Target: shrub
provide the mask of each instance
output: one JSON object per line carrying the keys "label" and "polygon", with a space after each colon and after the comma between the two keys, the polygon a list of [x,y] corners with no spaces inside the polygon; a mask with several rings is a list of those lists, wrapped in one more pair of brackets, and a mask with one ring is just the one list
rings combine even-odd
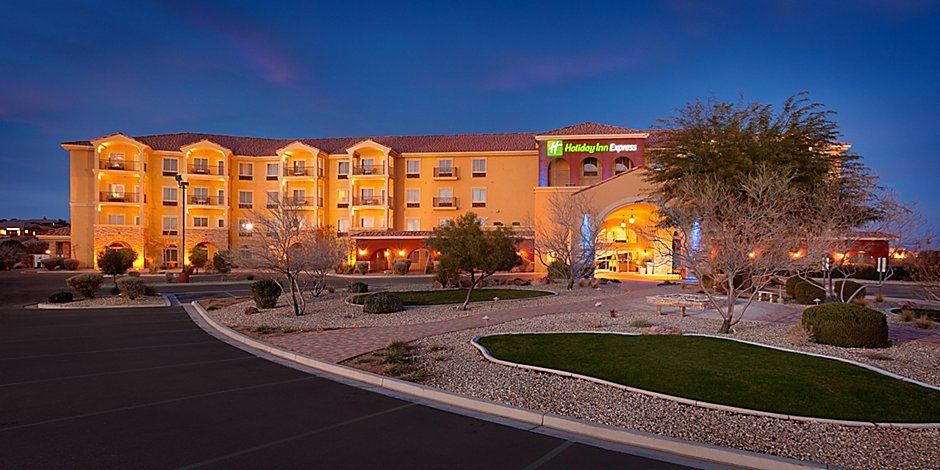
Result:
{"label": "shrub", "polygon": [[[842,281],[837,281],[833,283],[835,297],[841,301],[846,301],[858,290],[860,290],[853,300],[864,300],[867,294],[866,290],[860,283],[849,280]],[[843,283],[844,285],[844,291],[843,288]]]}
{"label": "shrub", "polygon": [[205,268],[208,262],[208,250],[206,247],[197,245],[192,248],[190,252],[190,264],[196,268],[201,269]]}
{"label": "shrub", "polygon": [[368,284],[361,282],[354,282],[349,284],[347,289],[349,293],[357,294],[362,293],[368,292]]}
{"label": "shrub", "polygon": [[907,309],[902,309],[898,312],[900,317],[903,322],[908,322],[912,321],[917,318],[917,313],[915,310]]}
{"label": "shrub", "polygon": [[232,267],[231,255],[227,252],[219,251],[213,255],[212,261],[213,269],[220,273],[227,273],[231,271]]}
{"label": "shrub", "polygon": [[809,305],[815,303],[815,299],[824,300],[826,297],[825,291],[821,288],[807,281],[803,281],[796,284],[794,288],[794,296],[798,304]]}
{"label": "shrub", "polygon": [[119,249],[108,249],[99,255],[97,260],[99,268],[104,274],[115,276],[122,274],[132,267],[133,263],[137,257],[137,253],[133,250],[129,248],[123,248]]}
{"label": "shrub", "polygon": [[73,301],[74,299],[72,292],[68,291],[56,291],[49,295],[48,300],[49,303],[65,303]]}
{"label": "shrub", "polygon": [[103,277],[101,274],[93,273],[87,273],[70,277],[66,279],[66,284],[78,294],[85,298],[93,298],[97,296],[103,282]]}
{"label": "shrub", "polygon": [[802,326],[812,334],[813,340],[817,343],[843,347],[860,347],[864,348],[885,347],[889,346],[887,319],[883,313],[856,305],[840,303],[831,303],[805,309],[802,318]]}
{"label": "shrub", "polygon": [[566,264],[560,260],[553,260],[549,265],[547,269],[547,276],[552,279],[566,279],[570,274],[570,270]]}
{"label": "shrub", "polygon": [[115,296],[120,294],[120,290],[116,285],[110,289],[110,294]]}
{"label": "shrub", "polygon": [[919,328],[924,329],[928,329],[932,328],[934,322],[927,314],[923,314],[915,321],[915,325]]}
{"label": "shrub", "polygon": [[442,288],[446,288],[455,286],[458,284],[460,277],[457,269],[449,263],[441,262],[437,264],[434,279]]}
{"label": "shrub", "polygon": [[62,266],[63,258],[55,257],[50,257],[41,260],[41,263],[44,268],[51,271],[56,269]]}
{"label": "shrub", "polygon": [[275,281],[270,279],[264,279],[251,283],[252,297],[258,307],[263,309],[274,308],[278,299],[282,292],[280,285]]}
{"label": "shrub", "polygon": [[79,266],[78,260],[70,258],[66,258],[62,260],[62,267],[66,270],[71,270],[69,271],[77,270]]}
{"label": "shrub", "polygon": [[796,297],[795,289],[798,284],[802,282],[806,282],[798,276],[792,276],[785,281],[785,290],[786,294],[790,297]]}
{"label": "shrub", "polygon": [[360,261],[355,263],[355,271],[360,274],[364,275],[368,273],[370,263],[366,261]]}
{"label": "shrub", "polygon": [[127,277],[116,280],[117,287],[120,293],[130,299],[138,299],[145,295],[146,284],[142,280],[136,277]]}
{"label": "shrub", "polygon": [[382,314],[401,311],[404,309],[403,302],[400,298],[392,294],[384,292],[381,292],[364,297],[363,310],[365,313]]}
{"label": "shrub", "polygon": [[652,323],[646,320],[642,319],[638,319],[630,322],[629,325],[630,327],[639,328],[646,328],[652,326]]}
{"label": "shrub", "polygon": [[142,275],[141,274],[139,271],[130,271],[126,274],[131,277],[138,278]]}
{"label": "shrub", "polygon": [[156,296],[157,292],[155,288],[150,285],[145,284],[144,288],[143,295],[148,296]]}
{"label": "shrub", "polygon": [[347,274],[351,274],[354,270],[354,266],[345,261],[343,261],[337,265],[334,269],[335,273],[340,275]]}
{"label": "shrub", "polygon": [[406,258],[404,259],[396,259],[393,264],[393,273],[397,275],[405,275],[409,272],[411,264],[411,260]]}

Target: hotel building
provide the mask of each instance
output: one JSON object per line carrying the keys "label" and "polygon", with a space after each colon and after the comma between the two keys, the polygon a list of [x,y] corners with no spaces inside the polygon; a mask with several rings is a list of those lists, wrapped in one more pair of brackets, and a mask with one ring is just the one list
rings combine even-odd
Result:
{"label": "hotel building", "polygon": [[[311,223],[332,228],[356,241],[356,260],[369,262],[372,271],[385,271],[395,258],[410,257],[413,270],[422,271],[432,254],[423,246],[435,227],[469,211],[477,213],[488,227],[509,227],[524,239],[519,253],[534,262],[532,250],[540,238],[533,228],[545,223],[549,198],[584,192],[604,217],[604,252],[597,254],[600,271],[646,276],[671,276],[674,269],[668,256],[657,253],[639,229],[650,226],[656,209],[642,199],[648,188],[643,179],[645,150],[656,145],[658,133],[595,123],[584,123],[539,133],[517,133],[278,139],[188,133],[136,136],[117,133],[91,140],[62,143],[70,159],[71,251],[84,267],[94,265],[96,254],[110,247],[132,247],[139,255],[134,267],[176,266],[194,245],[202,245],[211,250],[249,250],[252,242],[252,216],[284,197],[301,208]],[[184,216],[182,194],[176,181],[177,174],[188,183]],[[186,247],[182,246],[182,228],[185,223]]]}

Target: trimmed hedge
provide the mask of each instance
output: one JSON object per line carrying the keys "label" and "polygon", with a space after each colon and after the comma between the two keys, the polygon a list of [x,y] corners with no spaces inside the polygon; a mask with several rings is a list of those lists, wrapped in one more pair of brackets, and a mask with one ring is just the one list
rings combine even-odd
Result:
{"label": "trimmed hedge", "polygon": [[62,262],[62,267],[66,270],[73,271],[78,269],[79,265],[78,260],[70,258],[65,258]]}
{"label": "trimmed hedge", "polygon": [[823,289],[806,281],[796,283],[794,290],[794,296],[798,304],[809,305],[814,304],[816,299],[823,301],[826,299],[826,294]]}
{"label": "trimmed hedge", "polygon": [[362,310],[366,313],[379,314],[391,313],[401,311],[404,309],[403,301],[398,297],[392,294],[384,292],[379,292],[365,297]]}
{"label": "trimmed hedge", "polygon": [[871,348],[880,348],[890,346],[886,316],[880,312],[857,305],[841,303],[832,303],[811,307],[804,310],[801,324],[813,335],[813,342],[842,347]]}
{"label": "trimmed hedge", "polygon": [[71,291],[57,291],[49,295],[48,300],[49,303],[66,303],[71,302],[75,299]]}
{"label": "trimmed hedge", "polygon": [[101,274],[93,273],[87,273],[83,274],[79,274],[66,279],[66,284],[78,294],[85,298],[93,298],[97,296],[103,282],[103,277]]}
{"label": "trimmed hedge", "polygon": [[785,290],[786,294],[790,297],[795,297],[795,289],[798,284],[802,282],[807,282],[798,276],[792,276],[785,281]]}
{"label": "trimmed hedge", "polygon": [[406,258],[401,259],[396,259],[393,264],[393,273],[397,275],[405,275],[409,272],[411,264],[411,260]]}
{"label": "trimmed hedge", "polygon": [[251,286],[252,297],[259,309],[265,309],[274,308],[282,292],[280,285],[276,281],[269,279],[263,279],[252,283]]}
{"label": "trimmed hedge", "polygon": [[368,292],[368,284],[361,282],[353,282],[348,285],[348,292],[355,294],[364,293]]}
{"label": "trimmed hedge", "polygon": [[[861,289],[861,291],[855,296],[853,300],[863,300],[867,295],[867,291],[860,283],[849,280],[839,281],[834,282],[834,291],[835,297],[841,301],[849,299],[856,290]],[[841,289],[844,282],[845,286],[844,291]]]}

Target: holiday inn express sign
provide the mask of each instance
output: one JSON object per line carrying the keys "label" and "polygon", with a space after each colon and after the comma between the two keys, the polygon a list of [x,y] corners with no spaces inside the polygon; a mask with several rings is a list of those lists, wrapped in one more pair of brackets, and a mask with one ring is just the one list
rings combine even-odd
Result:
{"label": "holiday inn express sign", "polygon": [[563,140],[548,140],[546,143],[546,155],[549,157],[562,157],[566,154],[573,154],[584,153],[591,154],[603,152],[615,153],[634,152],[638,150],[638,144],[631,143],[601,142],[566,142]]}

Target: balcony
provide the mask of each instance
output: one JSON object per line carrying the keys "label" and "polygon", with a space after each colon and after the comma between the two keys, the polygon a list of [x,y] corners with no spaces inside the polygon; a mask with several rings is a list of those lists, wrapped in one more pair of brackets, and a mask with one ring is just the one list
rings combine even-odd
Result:
{"label": "balcony", "polygon": [[202,196],[198,195],[193,195],[188,198],[188,204],[195,206],[224,206],[225,202],[225,197]]}
{"label": "balcony", "polygon": [[455,210],[458,206],[457,202],[457,198],[453,197],[433,197],[432,200],[432,206],[434,209],[451,210]]}
{"label": "balcony", "polygon": [[454,180],[458,179],[458,169],[453,167],[449,167],[443,168],[439,167],[435,167],[433,170],[433,178],[441,180]]}
{"label": "balcony", "polygon": [[136,193],[109,191],[99,193],[99,202],[114,203],[129,203],[136,204],[141,202],[140,195]]}
{"label": "balcony", "polygon": [[374,196],[362,196],[358,197],[353,197],[353,206],[366,207],[383,207],[387,205],[392,205],[392,197]]}
{"label": "balcony", "polygon": [[322,207],[323,202],[322,197],[315,198],[313,197],[289,197],[291,196],[285,198],[284,202],[288,205],[295,206],[311,206]]}
{"label": "balcony", "polygon": [[282,173],[284,177],[313,177],[315,176],[321,178],[323,177],[323,168],[292,167],[285,167]]}
{"label": "balcony", "polygon": [[126,161],[122,159],[99,159],[99,169],[104,170],[127,171],[142,171],[140,170],[145,167],[138,161]]}
{"label": "balcony", "polygon": [[203,165],[189,165],[188,168],[188,176],[225,176],[224,167],[215,167]]}
{"label": "balcony", "polygon": [[393,167],[390,165],[377,165],[379,166],[371,165],[357,165],[352,167],[352,175],[357,176],[387,176],[393,173]]}

